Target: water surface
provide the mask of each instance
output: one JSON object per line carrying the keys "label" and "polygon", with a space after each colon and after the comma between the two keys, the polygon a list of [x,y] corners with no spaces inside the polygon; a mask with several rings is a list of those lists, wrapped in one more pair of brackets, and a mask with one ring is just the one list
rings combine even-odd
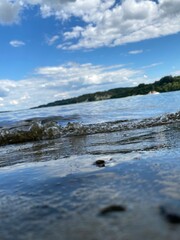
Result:
{"label": "water surface", "polygon": [[[0,114],[0,214],[1,218],[0,229],[0,239],[7,240],[36,239],[40,240],[73,239],[120,239],[137,240],[142,239],[153,240],[179,240],[180,228],[179,224],[173,224],[159,211],[162,207],[171,213],[180,216],[180,114],[180,92],[172,92],[163,94],[131,97],[105,101],[31,110],[24,110]],[[103,209],[112,206],[123,206],[126,210],[122,212],[111,212],[104,216],[100,215]],[[105,167],[99,167],[94,163],[98,160],[105,161]]]}

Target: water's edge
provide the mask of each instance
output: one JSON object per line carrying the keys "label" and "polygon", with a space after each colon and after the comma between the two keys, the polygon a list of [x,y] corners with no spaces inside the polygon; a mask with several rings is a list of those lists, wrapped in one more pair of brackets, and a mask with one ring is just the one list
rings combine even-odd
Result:
{"label": "water's edge", "polygon": [[142,120],[123,120],[111,122],[107,122],[94,124],[83,124],[71,122],[64,126],[62,126],[58,123],[57,118],[46,118],[34,119],[21,122],[16,125],[9,127],[0,127],[0,145],[3,145],[19,143],[43,140],[59,138],[59,137],[72,136],[86,135],[100,133],[112,132],[126,130],[138,129],[151,127],[160,126],[172,123],[179,122],[180,120],[180,112],[176,113],[168,114],[159,117],[153,118],[149,118]]}

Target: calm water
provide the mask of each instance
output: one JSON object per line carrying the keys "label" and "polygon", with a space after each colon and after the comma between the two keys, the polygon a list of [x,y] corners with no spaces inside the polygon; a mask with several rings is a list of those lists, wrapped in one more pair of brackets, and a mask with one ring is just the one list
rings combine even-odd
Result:
{"label": "calm water", "polygon": [[41,161],[55,159],[62,157],[86,154],[94,155],[124,153],[128,153],[131,160],[131,153],[135,154],[141,151],[149,152],[151,151],[159,151],[171,149],[175,152],[179,150],[180,98],[180,91],[155,95],[137,96],[119,99],[55,107],[30,110],[24,110],[0,114],[0,136],[1,154],[0,165],[4,165],[27,161],[28,162]]}
{"label": "calm water", "polygon": [[159,116],[168,113],[174,113],[180,111],[180,93],[178,90],[177,92],[173,92],[154,95],[137,96],[96,102],[76,104],[74,105],[60,106],[48,108],[44,108],[32,110],[25,110],[17,111],[6,113],[0,113],[0,126],[11,124],[23,120],[35,118],[58,117],[61,124],[65,124],[72,121],[79,122],[84,124],[104,122],[120,120],[140,119]]}
{"label": "calm water", "polygon": [[[156,95],[138,96],[105,101],[31,110],[25,110],[6,113],[0,113],[0,214],[1,218],[0,227],[0,239],[11,240],[37,239],[42,240],[58,240],[60,236],[62,240],[77,239],[106,239],[117,239],[178,240],[180,233],[180,225],[172,226],[160,212],[160,206],[176,216],[180,216],[180,104],[180,92],[174,92]],[[120,204],[126,207],[126,212],[111,213],[104,217],[100,216],[101,210],[107,207]],[[105,167],[99,167],[94,163],[98,160],[104,160]]]}

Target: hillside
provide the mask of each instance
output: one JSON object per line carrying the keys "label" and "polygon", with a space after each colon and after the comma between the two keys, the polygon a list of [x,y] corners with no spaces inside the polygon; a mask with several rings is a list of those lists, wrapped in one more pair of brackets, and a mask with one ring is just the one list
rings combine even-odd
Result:
{"label": "hillside", "polygon": [[66,99],[60,100],[36,107],[34,108],[38,108],[56,106],[63,105],[72,104],[84,102],[89,102],[102,100],[109,99],[120,98],[137,95],[143,95],[147,94],[151,91],[156,91],[161,93],[164,92],[175,91],[180,90],[180,76],[174,76],[176,77],[169,76],[167,76],[151,84],[146,84],[142,83],[135,87],[117,88],[108,90],[108,91],[97,92],[89,94],[85,94],[77,97]]}

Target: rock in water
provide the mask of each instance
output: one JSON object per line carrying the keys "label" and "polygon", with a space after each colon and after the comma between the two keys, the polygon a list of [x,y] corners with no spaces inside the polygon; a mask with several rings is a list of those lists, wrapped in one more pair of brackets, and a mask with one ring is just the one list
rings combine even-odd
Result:
{"label": "rock in water", "polygon": [[121,205],[113,205],[109,206],[105,208],[100,211],[100,215],[106,215],[113,212],[122,212],[126,211],[126,207],[125,207]]}
{"label": "rock in water", "polygon": [[163,217],[164,215],[164,217],[166,220],[167,221],[172,224],[180,224],[180,215],[177,213],[173,211],[171,211],[171,209],[166,208],[168,207],[160,206],[160,212]]}
{"label": "rock in water", "polygon": [[95,165],[99,167],[105,167],[105,161],[103,160],[98,160],[94,162],[94,166]]}

